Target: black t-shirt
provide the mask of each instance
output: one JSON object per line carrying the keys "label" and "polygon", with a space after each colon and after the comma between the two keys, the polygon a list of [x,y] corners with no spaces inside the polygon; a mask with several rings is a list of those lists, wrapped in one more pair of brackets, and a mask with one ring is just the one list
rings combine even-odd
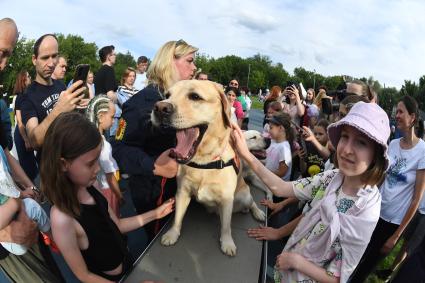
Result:
{"label": "black t-shirt", "polygon": [[25,99],[26,94],[24,93],[19,93],[21,94],[17,94],[15,102],[15,113],[16,111],[17,110],[21,110],[22,104]]}
{"label": "black t-shirt", "polygon": [[98,71],[95,76],[94,81],[95,89],[95,93],[96,95],[101,94],[105,94],[109,91],[113,91],[115,92],[117,90],[118,86],[115,79],[115,74],[114,70],[111,66],[107,65],[102,65],[102,66]]}
{"label": "black t-shirt", "polygon": [[[44,120],[53,109],[59,98],[61,92],[67,89],[62,81],[56,80],[52,80],[53,84],[48,86],[39,84],[35,80],[27,89],[24,98],[21,105],[21,115],[23,124],[26,126],[28,120],[34,117],[38,119],[39,124]],[[41,149],[37,151],[36,159],[40,165],[41,153]]]}
{"label": "black t-shirt", "polygon": [[316,175],[316,174],[324,171],[324,168],[326,160],[320,154],[314,145],[310,142],[306,142],[306,145],[307,153],[304,159],[304,160],[306,164],[306,172],[303,173],[303,177],[310,177]]}
{"label": "black t-shirt", "polygon": [[55,105],[59,98],[60,93],[66,89],[66,87],[62,81],[56,80],[52,80],[53,84],[48,86],[40,84],[35,81],[34,80],[31,84],[27,89],[24,97],[20,107],[22,119],[23,124],[26,125],[29,119],[34,117],[38,118],[38,123],[41,123],[53,109],[54,105]]}

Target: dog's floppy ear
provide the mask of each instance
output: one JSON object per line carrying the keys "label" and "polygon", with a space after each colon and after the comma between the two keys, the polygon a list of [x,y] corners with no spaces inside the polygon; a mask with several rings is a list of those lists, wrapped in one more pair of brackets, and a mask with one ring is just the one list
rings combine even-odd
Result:
{"label": "dog's floppy ear", "polygon": [[225,128],[230,127],[231,124],[230,123],[231,107],[225,94],[224,93],[223,87],[221,84],[215,83],[214,84],[214,85],[218,93],[219,93],[222,107],[222,113],[223,123],[225,127]]}

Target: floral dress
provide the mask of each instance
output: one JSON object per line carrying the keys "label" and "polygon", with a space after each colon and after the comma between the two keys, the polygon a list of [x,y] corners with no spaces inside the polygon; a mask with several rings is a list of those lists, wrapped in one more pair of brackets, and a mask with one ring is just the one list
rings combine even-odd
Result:
{"label": "floral dress", "polygon": [[[339,170],[334,170],[321,173],[315,176],[298,180],[293,182],[295,195],[299,199],[309,201],[304,207],[303,211],[303,215],[308,214],[314,205],[318,205],[325,195],[327,187],[331,181],[337,174]],[[338,236],[327,251],[319,265],[326,270],[328,274],[336,277],[340,277],[341,265],[343,255],[339,238]],[[285,246],[285,251],[290,252],[300,253],[308,243],[325,231],[326,225],[320,220],[305,236],[292,247]],[[275,282],[283,282],[287,283],[300,282],[316,282],[307,276],[297,271],[291,271],[281,272],[275,269]],[[355,203],[359,196],[347,196],[341,189],[341,185],[336,191],[336,201],[335,203],[337,211],[341,213],[346,213]]]}

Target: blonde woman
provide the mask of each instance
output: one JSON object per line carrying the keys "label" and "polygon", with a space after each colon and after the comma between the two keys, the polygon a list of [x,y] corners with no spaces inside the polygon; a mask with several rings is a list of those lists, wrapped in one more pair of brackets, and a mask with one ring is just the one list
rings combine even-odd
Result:
{"label": "blonde woman", "polygon": [[[164,93],[177,81],[191,79],[195,73],[196,67],[193,60],[198,49],[188,44],[183,40],[167,42],[159,49],[147,71],[148,86],[133,96],[123,105],[122,114],[113,145],[113,155],[118,163],[121,172],[130,175],[129,184],[133,202],[138,213],[142,213],[152,209],[175,194],[176,186],[174,177],[177,170],[177,162],[169,157],[169,149],[175,147],[176,132],[171,129],[154,128],[150,120],[150,116],[156,102],[165,99]],[[154,222],[145,226],[149,239],[153,238],[161,225]]]}

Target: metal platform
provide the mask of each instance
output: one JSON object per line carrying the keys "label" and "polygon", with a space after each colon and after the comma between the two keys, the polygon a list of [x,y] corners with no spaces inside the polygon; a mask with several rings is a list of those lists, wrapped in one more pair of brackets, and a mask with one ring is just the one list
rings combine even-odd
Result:
{"label": "metal platform", "polygon": [[[209,213],[202,205],[192,200],[184,219],[180,238],[174,246],[166,247],[160,244],[161,235],[168,230],[168,226],[164,228],[158,236],[138,259],[134,265],[134,268],[123,281],[127,283],[139,283],[144,280],[157,280],[163,282],[182,282],[187,283],[198,282],[224,283],[229,282],[264,282],[265,274],[262,263],[266,257],[267,244],[248,237],[246,232],[247,228],[257,227],[259,224],[250,213],[246,214],[238,213],[232,215],[232,235],[237,247],[237,254],[234,258],[221,253],[219,240],[220,226],[218,215]],[[265,195],[261,192],[252,188],[252,193],[257,204]],[[265,208],[259,205],[261,209]]]}

